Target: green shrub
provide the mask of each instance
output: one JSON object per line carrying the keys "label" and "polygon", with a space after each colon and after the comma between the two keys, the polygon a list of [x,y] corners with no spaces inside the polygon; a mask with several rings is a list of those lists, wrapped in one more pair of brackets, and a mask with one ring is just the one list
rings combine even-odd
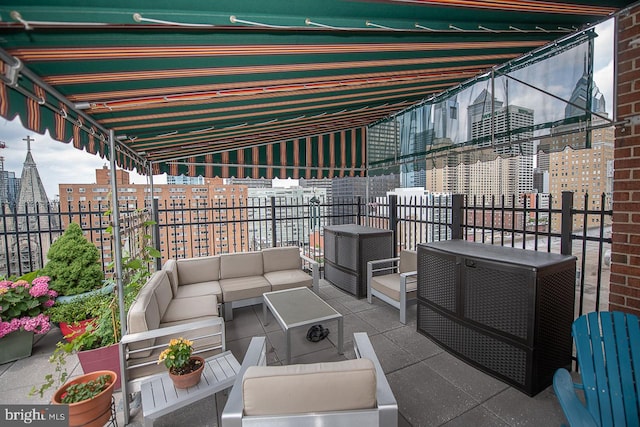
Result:
{"label": "green shrub", "polygon": [[42,272],[51,278],[51,288],[55,290],[61,295],[74,295],[102,287],[104,276],[100,262],[100,254],[96,246],[84,237],[80,228],[76,223],[71,223],[63,235],[52,244],[47,255],[49,260]]}
{"label": "green shrub", "polygon": [[78,297],[68,302],[58,302],[53,306],[47,309],[46,313],[52,322],[57,323],[63,322],[71,324],[84,320],[100,316],[104,310],[103,307],[108,306],[112,298],[112,293],[104,293],[102,294],[96,294]]}

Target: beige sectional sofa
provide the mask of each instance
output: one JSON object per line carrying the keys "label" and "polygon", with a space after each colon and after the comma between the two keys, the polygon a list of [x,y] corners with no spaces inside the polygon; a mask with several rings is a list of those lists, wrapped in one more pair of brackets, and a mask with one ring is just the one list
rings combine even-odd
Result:
{"label": "beige sectional sofa", "polygon": [[[265,249],[261,251],[243,252],[204,257],[166,261],[162,269],[167,274],[173,290],[174,298],[182,298],[215,295],[218,302],[224,306],[224,320],[231,320],[233,308],[262,303],[262,293],[271,291],[303,286],[312,287],[317,294],[319,287],[319,268],[317,262],[301,254],[298,247],[278,247]],[[311,272],[311,276],[303,269],[305,265]]]}

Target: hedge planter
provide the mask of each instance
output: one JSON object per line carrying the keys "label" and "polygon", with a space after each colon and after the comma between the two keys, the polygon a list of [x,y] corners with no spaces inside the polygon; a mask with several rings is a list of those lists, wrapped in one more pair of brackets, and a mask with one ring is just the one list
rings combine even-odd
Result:
{"label": "hedge planter", "polygon": [[6,335],[0,339],[0,364],[3,364],[31,356],[32,351],[34,332],[31,331],[17,330]]}

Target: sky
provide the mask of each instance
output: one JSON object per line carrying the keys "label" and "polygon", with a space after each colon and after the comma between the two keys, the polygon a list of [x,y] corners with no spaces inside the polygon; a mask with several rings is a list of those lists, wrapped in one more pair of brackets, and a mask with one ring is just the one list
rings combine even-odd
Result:
{"label": "sky", "polygon": [[[70,144],[60,143],[50,138],[48,134],[43,135],[24,129],[18,118],[11,122],[0,117],[0,140],[6,144],[5,148],[0,150],[0,154],[4,159],[4,171],[15,171],[16,177],[20,176],[27,151],[27,144],[24,140],[28,135],[36,141],[31,143],[31,151],[49,199],[54,199],[59,193],[59,184],[84,183],[95,183],[95,170],[109,164],[107,159],[76,149]],[[612,117],[613,97],[613,18],[595,27],[598,35],[595,40],[594,80],[605,97],[609,116]],[[131,181],[135,183],[147,183],[147,178],[130,170]],[[159,184],[166,183],[166,175],[154,176],[154,183]]]}

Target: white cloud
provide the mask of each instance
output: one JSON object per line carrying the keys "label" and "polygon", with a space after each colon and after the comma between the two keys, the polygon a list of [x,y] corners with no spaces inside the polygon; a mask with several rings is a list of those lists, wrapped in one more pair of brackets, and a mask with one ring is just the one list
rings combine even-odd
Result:
{"label": "white cloud", "polygon": [[[75,148],[71,143],[67,144],[53,140],[48,134],[41,135],[25,129],[19,119],[11,121],[0,119],[0,140],[6,144],[6,148],[0,151],[0,156],[4,156],[4,171],[15,171],[16,177],[20,177],[27,152],[27,143],[23,140],[28,135],[36,141],[31,143],[31,152],[48,197],[52,200],[59,192],[59,184],[86,183],[95,183],[95,170],[109,164],[108,160]],[[135,183],[146,183],[146,178],[134,172],[130,172],[131,181]],[[154,183],[166,183],[166,176],[154,176]]]}

